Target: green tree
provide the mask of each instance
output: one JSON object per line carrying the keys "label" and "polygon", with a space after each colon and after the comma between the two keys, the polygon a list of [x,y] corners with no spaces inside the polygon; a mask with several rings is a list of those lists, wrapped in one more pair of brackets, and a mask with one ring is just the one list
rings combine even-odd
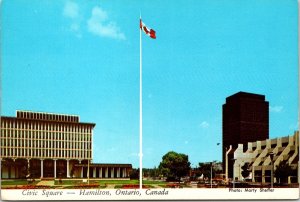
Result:
{"label": "green tree", "polygon": [[[199,170],[198,174],[200,177],[202,174],[204,178],[210,178],[211,174],[211,164],[210,162],[206,163],[200,162],[199,165],[198,172]],[[213,173],[213,178],[214,176],[214,171]]]}
{"label": "green tree", "polygon": [[287,162],[281,161],[276,167],[276,169],[274,173],[275,176],[279,182],[284,183],[282,182],[287,182],[288,176],[292,176],[295,172],[295,171],[290,165],[289,166]]}
{"label": "green tree", "polygon": [[173,152],[175,151],[170,151],[162,157],[162,160],[159,166],[159,170],[166,178],[167,176],[167,180],[176,180],[180,181],[180,178],[189,174],[190,168],[190,163],[188,159],[188,156],[184,154]]}
{"label": "green tree", "polygon": [[154,179],[155,179],[159,176],[159,172],[157,168],[155,166],[153,169],[149,169],[149,176],[153,178]]}
{"label": "green tree", "polygon": [[210,178],[211,176],[211,168],[212,170],[212,177],[214,178],[216,173],[220,173],[222,172],[218,167],[218,166],[220,163],[221,162],[214,161],[212,162],[200,162],[199,165],[197,173],[197,176],[201,176],[203,173],[204,178]]}
{"label": "green tree", "polygon": [[143,173],[143,177],[147,177],[145,178],[149,177],[149,174],[151,169],[147,168],[144,168],[142,169]]}
{"label": "green tree", "polygon": [[139,168],[137,169],[133,168],[130,173],[130,175],[129,173],[130,179],[139,179]]}

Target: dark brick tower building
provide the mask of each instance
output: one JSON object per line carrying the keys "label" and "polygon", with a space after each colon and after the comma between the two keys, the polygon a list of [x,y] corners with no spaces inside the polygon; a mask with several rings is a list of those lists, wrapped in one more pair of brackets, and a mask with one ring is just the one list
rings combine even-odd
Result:
{"label": "dark brick tower building", "polygon": [[[237,148],[238,144],[245,144],[244,148],[247,148],[247,142],[253,142],[259,140],[264,140],[269,138],[269,102],[265,100],[265,96],[257,94],[243,92],[239,92],[226,98],[226,102],[223,106],[223,125],[222,123],[223,131],[223,168],[225,168],[225,154],[230,145],[232,145],[233,152]],[[228,159],[228,166],[229,170],[228,175],[230,179],[232,176],[232,163],[233,156],[229,154]]]}

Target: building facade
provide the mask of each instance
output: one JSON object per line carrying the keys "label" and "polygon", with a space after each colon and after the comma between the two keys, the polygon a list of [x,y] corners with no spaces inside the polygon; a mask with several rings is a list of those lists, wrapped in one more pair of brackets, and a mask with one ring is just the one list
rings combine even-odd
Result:
{"label": "building facade", "polygon": [[[252,182],[269,183],[271,182],[271,175],[272,165],[275,173],[280,163],[286,164],[294,171],[285,179],[283,179],[283,182],[294,183],[299,183],[299,131],[296,131],[293,135],[279,138],[271,139],[261,141],[249,142],[247,146],[246,152],[243,144],[239,144],[237,149],[235,150],[234,155],[235,162],[234,163],[234,178],[240,180],[244,179],[241,174],[242,169],[240,168],[246,163],[248,163],[250,172],[249,178]],[[277,182],[275,176],[273,182]]]}
{"label": "building facade", "polygon": [[[249,142],[268,139],[269,135],[269,103],[265,100],[265,96],[257,94],[243,92],[239,92],[226,98],[226,102],[222,108],[222,130],[223,150],[222,148],[223,156],[223,167],[225,171],[226,151],[232,146],[231,151],[234,151],[238,146],[238,144],[246,144]],[[233,174],[232,169],[232,161],[228,161],[228,177],[232,178]],[[228,154],[228,159],[233,159],[233,154],[232,152]]]}
{"label": "building facade", "polygon": [[[84,123],[79,121],[79,116],[47,113],[24,111],[17,111],[16,117],[11,117],[1,116],[1,176],[3,179],[8,178],[24,178],[28,177],[37,178],[55,178],[86,177],[88,176],[95,177],[109,176],[105,172],[112,172],[109,168],[108,164],[91,164],[93,153],[92,147],[94,123]],[[131,164],[112,164],[119,174],[114,175],[110,174],[110,177],[117,176],[128,177]],[[104,175],[98,170],[103,169]],[[84,166],[88,165],[89,169]]]}
{"label": "building facade", "polygon": [[76,173],[74,173],[74,177],[79,176],[82,178],[85,178],[89,176],[91,178],[129,178],[130,173],[132,169],[132,165],[130,164],[94,164],[96,163],[91,164],[85,163],[86,164],[80,163],[82,164],[75,164],[75,168]]}

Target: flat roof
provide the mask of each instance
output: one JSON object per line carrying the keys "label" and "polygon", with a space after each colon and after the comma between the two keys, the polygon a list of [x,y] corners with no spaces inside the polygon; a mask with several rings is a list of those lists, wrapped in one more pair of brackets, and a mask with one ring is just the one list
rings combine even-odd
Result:
{"label": "flat roof", "polygon": [[0,121],[3,122],[3,120],[16,121],[30,122],[34,122],[51,123],[56,123],[72,125],[86,125],[90,126],[95,127],[96,124],[95,123],[79,122],[71,122],[55,120],[51,120],[37,119],[18,118],[18,117],[1,116],[0,116],[2,120]]}
{"label": "flat roof", "polygon": [[241,91],[239,92],[227,97],[226,100],[227,101],[241,98],[252,99],[259,100],[263,100],[264,102],[265,98],[265,95],[258,94],[245,92]]}

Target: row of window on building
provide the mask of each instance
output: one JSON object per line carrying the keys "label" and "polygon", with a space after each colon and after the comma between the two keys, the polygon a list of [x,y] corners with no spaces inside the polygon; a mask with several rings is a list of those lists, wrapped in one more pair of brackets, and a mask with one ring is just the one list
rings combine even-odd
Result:
{"label": "row of window on building", "polygon": [[7,148],[14,147],[18,148],[23,147],[31,147],[38,148],[57,149],[62,149],[60,148],[69,149],[73,149],[71,148],[78,149],[90,149],[91,147],[91,142],[86,141],[84,142],[79,142],[71,141],[73,142],[65,141],[59,141],[39,140],[34,140],[22,139],[22,141],[19,141],[19,139],[15,139],[11,138],[10,139],[6,138],[7,139],[1,138],[1,147],[9,147]]}
{"label": "row of window on building", "polygon": [[77,149],[57,149],[41,148],[23,147],[25,148],[9,147],[1,147],[1,156],[3,157],[18,158],[63,158],[84,159],[91,159],[91,149],[87,150]]}
{"label": "row of window on building", "polygon": [[17,111],[17,118],[31,119],[48,120],[56,121],[73,122],[79,122],[79,116],[65,115],[57,114],[53,114],[37,112],[18,111]]}
{"label": "row of window on building", "polygon": [[27,131],[8,129],[2,129],[1,133],[1,137],[2,139],[11,138],[31,140],[52,140],[50,141],[56,140],[75,141],[82,142],[87,141],[91,141],[91,133],[67,133],[69,132],[63,133],[55,132],[39,131],[41,132],[33,131]]}
{"label": "row of window on building", "polygon": [[36,122],[28,122],[22,121],[2,120],[1,123],[1,128],[6,129],[28,129],[34,131],[44,131],[63,132],[70,132],[79,133],[77,132],[86,133],[91,133],[93,128],[89,125],[79,125],[75,124],[73,125],[61,123],[57,123],[43,122],[44,123]]}

